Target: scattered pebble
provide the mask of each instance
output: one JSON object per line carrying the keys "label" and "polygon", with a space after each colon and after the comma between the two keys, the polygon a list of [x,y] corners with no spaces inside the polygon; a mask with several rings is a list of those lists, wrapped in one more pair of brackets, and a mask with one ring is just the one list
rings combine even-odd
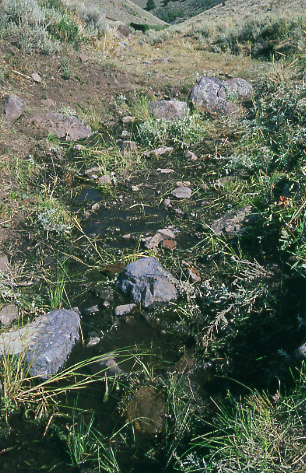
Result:
{"label": "scattered pebble", "polygon": [[122,118],[122,123],[125,124],[131,124],[135,122],[135,117],[131,116],[126,116]]}
{"label": "scattered pebble", "polygon": [[101,206],[100,203],[96,203],[92,205],[91,210],[94,211],[94,212],[99,210]]}
{"label": "scattered pebble", "polygon": [[177,244],[175,240],[163,240],[162,243],[162,248],[168,250],[172,251],[176,248]]}
{"label": "scattered pebble", "polygon": [[163,168],[159,168],[158,167],[157,172],[160,172],[162,174],[169,174],[174,172],[174,170],[169,168],[161,169]]}
{"label": "scattered pebble", "polygon": [[87,347],[89,348],[96,345],[101,341],[100,337],[90,337],[88,342],[86,346]]}
{"label": "scattered pebble", "polygon": [[165,198],[167,199],[164,199],[163,204],[164,208],[167,210],[172,207],[171,200],[169,198]]}
{"label": "scattered pebble", "polygon": [[92,315],[99,312],[99,307],[96,305],[93,306],[89,308],[84,309],[84,314],[87,315]]}
{"label": "scattered pebble", "polygon": [[201,282],[201,277],[200,273],[196,269],[192,267],[193,268],[188,268],[187,272],[190,280],[193,282]]}
{"label": "scattered pebble", "polygon": [[31,78],[32,78],[34,82],[39,83],[43,82],[42,81],[42,80],[41,76],[37,73],[33,73],[31,74]]}
{"label": "scattered pebble", "polygon": [[115,309],[115,315],[118,316],[123,316],[129,314],[133,311],[134,308],[136,308],[136,304],[132,303],[130,304],[126,304],[117,306]]}
{"label": "scattered pebble", "polygon": [[14,304],[8,304],[0,310],[0,321],[2,325],[7,326],[8,326],[17,319],[18,319],[18,309],[16,305]]}
{"label": "scattered pebble", "polygon": [[86,54],[82,53],[79,55],[79,60],[80,58],[81,62],[86,62],[90,59],[89,58]]}
{"label": "scattered pebble", "polygon": [[170,193],[175,197],[179,199],[190,199],[192,194],[192,192],[190,188],[185,186],[179,186]]}
{"label": "scattered pebble", "polygon": [[192,161],[196,161],[198,158],[195,153],[192,152],[188,150],[186,150],[185,153],[185,157],[190,160]]}
{"label": "scattered pebble", "polygon": [[104,175],[100,177],[98,181],[98,185],[102,185],[100,186],[107,185],[112,185],[112,180],[110,176],[108,175]]}

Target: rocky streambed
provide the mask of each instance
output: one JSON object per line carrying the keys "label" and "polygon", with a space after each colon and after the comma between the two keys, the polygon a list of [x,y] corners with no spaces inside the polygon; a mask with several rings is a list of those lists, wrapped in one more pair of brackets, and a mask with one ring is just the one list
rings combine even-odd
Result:
{"label": "rocky streambed", "polygon": [[[240,78],[224,81],[204,76],[193,89],[190,98],[192,105],[213,118],[232,116],[234,121],[227,125],[226,139],[222,133],[208,134],[192,151],[175,142],[149,149],[137,141],[133,117],[123,117],[115,132],[120,158],[132,161],[140,158],[139,165],[123,177],[114,171],[106,173],[99,162],[89,166],[84,159],[73,171],[70,205],[79,222],[64,250],[69,275],[65,289],[67,308],[57,307],[26,324],[18,318],[18,304],[9,304],[0,310],[0,319],[4,328],[0,356],[11,360],[21,356],[35,385],[76,364],[87,379],[97,380],[75,395],[76,389],[64,390],[59,409],[49,413],[50,419],[58,414],[60,420],[40,435],[47,439],[39,443],[34,434],[30,449],[27,437],[37,428],[31,413],[11,414],[8,409],[7,430],[0,456],[1,471],[26,471],[28,462],[37,471],[132,471],[172,471],[174,461],[188,446],[188,442],[197,432],[199,419],[209,419],[214,411],[214,401],[223,399],[228,388],[236,390],[231,379],[274,390],[276,375],[282,377],[289,365],[304,357],[303,333],[296,338],[297,321],[290,317],[290,303],[274,303],[279,293],[278,269],[268,254],[270,241],[261,246],[258,260],[244,261],[240,252],[254,254],[254,243],[263,240],[260,212],[249,202],[245,188],[247,177],[239,172],[224,174],[219,168],[220,148],[224,153],[239,137],[239,118],[246,112],[240,103],[252,99],[252,86]],[[93,139],[91,130],[76,118],[48,114],[33,117],[35,125],[68,140]],[[173,121],[185,119],[190,112],[187,103],[176,100],[162,100],[151,103],[148,110],[158,120]],[[61,177],[88,151],[84,142],[71,145],[58,166]],[[16,119],[16,113],[25,109],[18,97],[9,97],[6,108],[7,119]],[[1,278],[13,286],[9,260],[4,255],[0,260]],[[76,448],[82,449],[88,435],[88,452],[77,458]],[[103,458],[97,466],[95,442],[99,442]],[[74,415],[72,426],[67,427],[61,419],[70,415]],[[277,310],[281,315],[283,326],[275,327]],[[53,458],[43,458],[50,447],[56,451]],[[93,441],[89,446],[89,424]],[[194,425],[187,424],[189,415]],[[251,312],[255,317],[249,322]],[[265,319],[260,327],[260,317]]]}

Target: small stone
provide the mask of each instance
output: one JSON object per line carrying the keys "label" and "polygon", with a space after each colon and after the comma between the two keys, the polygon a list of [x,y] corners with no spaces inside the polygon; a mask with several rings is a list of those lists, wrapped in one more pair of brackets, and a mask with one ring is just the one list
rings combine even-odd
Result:
{"label": "small stone", "polygon": [[185,157],[190,160],[193,161],[195,161],[199,158],[195,155],[196,154],[188,150],[186,150],[185,153]]}
{"label": "small stone", "polygon": [[79,58],[83,63],[88,61],[89,59],[89,58],[86,54],[82,53],[79,55]]}
{"label": "small stone", "polygon": [[171,200],[169,198],[165,198],[167,199],[164,199],[163,204],[164,208],[167,210],[172,207]]}
{"label": "small stone", "polygon": [[32,78],[34,82],[39,83],[43,82],[42,81],[42,80],[41,76],[37,73],[36,74],[35,72],[31,74],[31,78]]}
{"label": "small stone", "polygon": [[126,240],[130,240],[132,237],[133,236],[129,233],[130,234],[126,234],[122,236],[122,239]]}
{"label": "small stone", "polygon": [[162,174],[169,174],[174,172],[174,170],[169,168],[165,168],[164,170],[163,168],[159,168],[158,167],[157,172],[160,172]]}
{"label": "small stone", "polygon": [[120,35],[124,37],[128,37],[132,32],[132,30],[126,25],[120,24],[117,30],[117,31]]}
{"label": "small stone", "polygon": [[126,140],[130,138],[131,136],[130,132],[126,130],[123,130],[121,134],[121,138]]}
{"label": "small stone", "polygon": [[7,306],[3,307],[0,311],[0,321],[4,326],[8,326],[17,319],[18,319],[18,309],[16,305],[14,304],[8,304]]}
{"label": "small stone", "polygon": [[98,181],[98,185],[102,186],[105,185],[112,185],[112,180],[110,176],[108,175],[104,175],[100,177]]}
{"label": "small stone", "polygon": [[65,138],[66,140],[77,141],[83,139],[89,138],[93,133],[90,127],[82,122],[77,116],[67,116],[61,113],[49,112],[45,113],[39,113],[32,117],[32,121],[40,128],[44,130],[50,134],[55,134],[59,138]]}
{"label": "small stone", "polygon": [[175,234],[168,228],[164,228],[166,229],[160,229],[156,232],[161,235],[163,239],[175,239]]}
{"label": "small stone", "polygon": [[171,240],[167,239],[169,240],[163,240],[162,243],[162,247],[163,249],[172,251],[176,248],[177,244],[175,240]]}
{"label": "small stone", "polygon": [[135,117],[131,116],[126,116],[122,118],[122,123],[125,124],[131,124],[135,122]]}
{"label": "small stone", "polygon": [[171,154],[174,150],[174,148],[172,147],[163,146],[161,147],[156,149],[150,152],[151,157],[152,155],[157,157],[162,156],[167,154]]}
{"label": "small stone", "polygon": [[8,121],[14,121],[18,119],[23,113],[25,111],[25,107],[26,107],[25,103],[21,98],[14,94],[11,94],[8,98],[5,104],[4,109],[4,118]]}
{"label": "small stone", "polygon": [[183,210],[179,208],[174,208],[173,210],[175,214],[179,217],[183,217],[185,215]]}
{"label": "small stone", "polygon": [[136,306],[137,305],[132,303],[130,304],[126,304],[117,306],[115,309],[115,315],[118,316],[123,316],[131,313]]}
{"label": "small stone", "polygon": [[89,348],[96,345],[101,341],[100,337],[90,337],[88,342],[86,346],[87,347]]}
{"label": "small stone", "polygon": [[182,119],[187,117],[189,112],[188,107],[186,102],[175,100],[158,100],[149,103],[149,112],[157,118],[167,120],[175,120]]}
{"label": "small stone", "polygon": [[6,273],[8,272],[10,268],[10,264],[8,259],[6,255],[0,255],[0,273]]}
{"label": "small stone", "polygon": [[94,291],[95,293],[100,299],[105,301],[106,300],[110,302],[112,302],[114,299],[114,292],[112,288],[106,288],[102,286],[98,285],[94,287]]}
{"label": "small stone", "polygon": [[160,304],[165,304],[178,299],[178,292],[176,288],[178,281],[166,270],[159,264],[157,260],[151,257],[147,257],[139,259],[128,265],[119,277],[117,281],[117,288],[121,291],[134,302],[140,304],[144,308],[148,308]]}
{"label": "small stone", "polygon": [[170,193],[175,197],[179,199],[189,199],[191,198],[192,192],[190,188],[188,187],[183,186],[179,186]]}
{"label": "small stone", "polygon": [[94,211],[94,212],[99,210],[101,206],[100,203],[96,203],[92,205],[91,210]]}
{"label": "small stone", "polygon": [[189,187],[191,183],[189,182],[191,181],[179,181],[175,184],[179,187]]}
{"label": "small stone", "polygon": [[122,146],[123,152],[126,153],[133,152],[133,153],[137,151],[137,145],[135,141],[126,140],[128,141],[123,141]]}
{"label": "small stone", "polygon": [[200,273],[196,269],[192,267],[193,268],[188,268],[187,272],[189,277],[191,281],[196,283],[197,282],[201,282],[201,277]]}
{"label": "small stone", "polygon": [[148,250],[149,249],[157,248],[159,244],[163,239],[163,237],[160,233],[156,233],[154,236],[145,240],[145,246]]}
{"label": "small stone", "polygon": [[99,307],[96,305],[93,306],[85,309],[84,310],[84,314],[87,315],[92,315],[99,312]]}

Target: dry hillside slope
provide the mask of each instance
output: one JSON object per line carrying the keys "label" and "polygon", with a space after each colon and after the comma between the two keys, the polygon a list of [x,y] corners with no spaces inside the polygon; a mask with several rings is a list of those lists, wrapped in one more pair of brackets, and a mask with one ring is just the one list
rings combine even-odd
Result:
{"label": "dry hillside slope", "polygon": [[[133,2],[129,0],[85,0],[81,3],[87,7],[93,7],[101,10],[101,13],[104,13],[108,19],[118,21],[125,24],[134,23],[141,24],[158,25],[162,25],[164,22],[155,16],[141,8]],[[65,0],[65,3],[70,6],[77,8],[80,3],[75,0]]]}
{"label": "dry hillside slope", "polygon": [[[286,0],[227,0],[224,4],[220,4],[182,23],[181,27],[192,26],[198,27],[202,23],[210,22],[218,23],[222,23],[224,26],[238,25],[242,20],[246,21],[258,18],[258,17],[276,15],[296,16],[298,14],[305,15],[306,0],[293,0],[289,2]],[[224,25],[225,21],[228,25]]]}

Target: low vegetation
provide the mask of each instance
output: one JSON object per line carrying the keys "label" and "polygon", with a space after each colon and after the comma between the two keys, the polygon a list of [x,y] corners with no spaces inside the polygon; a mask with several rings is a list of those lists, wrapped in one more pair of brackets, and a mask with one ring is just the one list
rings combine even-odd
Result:
{"label": "low vegetation", "polygon": [[[119,40],[95,7],[70,10],[58,1],[4,0],[1,5],[0,35],[3,42],[13,38],[18,51],[32,55],[60,54],[55,68],[64,85],[89,80],[77,75],[73,54],[84,45],[88,54],[97,54],[97,73],[112,88],[109,104],[67,103],[57,110],[67,116],[80,115],[92,128],[94,135],[77,145],[50,135],[39,142],[34,154],[19,157],[8,149],[0,165],[9,190],[0,206],[1,229],[19,215],[18,231],[26,232],[25,243],[13,253],[10,274],[0,273],[0,303],[17,303],[24,322],[52,309],[80,304],[82,310],[97,288],[116,290],[116,277],[124,265],[142,256],[154,256],[180,281],[181,299],[167,308],[159,308],[118,321],[113,314],[113,302],[84,318],[82,355],[86,361],[71,361],[71,366],[45,382],[32,377],[23,355],[16,358],[5,356],[0,359],[0,406],[3,448],[0,452],[9,459],[13,448],[23,468],[34,468],[31,457],[22,463],[27,450],[37,442],[49,442],[56,457],[36,464],[47,471],[77,472],[90,467],[99,472],[166,471],[222,473],[240,472],[295,473],[305,471],[305,369],[295,351],[303,341],[305,321],[306,240],[305,235],[306,116],[305,91],[306,23],[301,16],[249,19],[242,25],[209,27],[202,24],[185,30],[170,27],[161,31],[137,32],[129,41],[129,50],[115,53]],[[150,99],[164,96],[187,97],[185,89],[197,74],[188,77],[188,83],[160,92],[166,78],[153,74],[155,48],[165,62],[165,74],[178,76],[177,63],[169,54],[185,44],[189,55],[217,63],[213,73],[222,78],[229,72],[218,70],[220,64],[233,64],[234,71],[245,60],[260,71],[253,79],[254,98],[242,117],[221,117],[215,119],[193,110],[184,120],[168,121],[152,118],[147,110]],[[153,437],[143,431],[147,415],[131,420],[127,411],[141,387],[160,395],[164,424]],[[143,344],[148,330],[158,333],[145,348],[134,341],[132,347],[97,356],[88,342],[98,338],[107,344],[129,339],[127,334],[137,335],[139,319]],[[170,227],[178,230],[178,247],[172,251],[160,247],[148,249],[142,245],[156,219],[160,228]],[[213,231],[217,219],[250,208],[251,224],[233,234]],[[165,202],[178,181],[191,182],[192,198],[171,202],[166,214]],[[18,65],[16,58],[0,69],[0,83],[10,91],[15,84],[13,73]],[[120,73],[123,54],[138,83],[123,91]],[[148,61],[138,70],[133,51],[145,53],[149,47]],[[24,427],[40,435],[36,441],[18,437]],[[137,146],[123,153],[120,146],[125,136]],[[160,146],[174,147],[170,155],[151,152]],[[122,117],[131,115],[136,119],[127,125],[122,136]],[[27,133],[22,122],[13,125],[16,134]],[[87,170],[110,179],[101,183]],[[140,221],[143,226],[133,233],[132,221]],[[190,280],[192,270],[200,275],[201,281]],[[118,235],[124,233],[129,242],[125,247]],[[95,91],[92,79],[90,93]]]}

